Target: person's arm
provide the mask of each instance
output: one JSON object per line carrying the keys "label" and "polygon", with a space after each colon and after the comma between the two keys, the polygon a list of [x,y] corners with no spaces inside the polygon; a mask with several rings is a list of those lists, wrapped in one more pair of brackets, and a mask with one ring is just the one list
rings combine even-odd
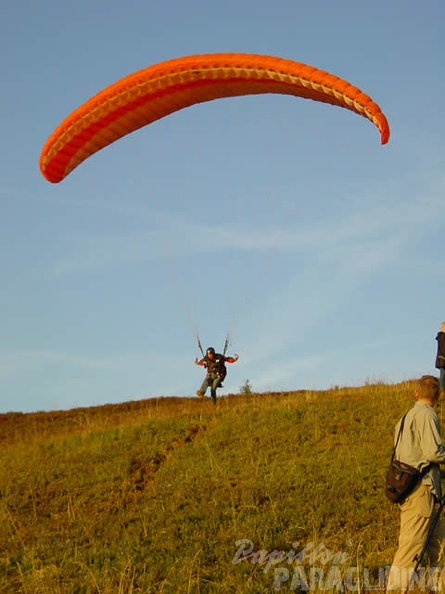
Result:
{"label": "person's arm", "polygon": [[205,365],[205,361],[204,359],[198,360],[198,358],[194,358],[196,359],[194,361],[195,365],[203,366]]}
{"label": "person's arm", "polygon": [[437,416],[429,415],[424,415],[421,420],[419,433],[420,441],[420,446],[423,454],[428,461],[432,463],[436,463],[445,464],[445,448],[441,440],[439,420],[438,420]]}
{"label": "person's arm", "polygon": [[239,356],[235,354],[233,357],[225,357],[224,360],[225,362],[232,363],[236,362],[239,358]]}
{"label": "person's arm", "polygon": [[445,355],[445,333],[443,332],[439,332],[436,338],[438,342],[438,355]]}

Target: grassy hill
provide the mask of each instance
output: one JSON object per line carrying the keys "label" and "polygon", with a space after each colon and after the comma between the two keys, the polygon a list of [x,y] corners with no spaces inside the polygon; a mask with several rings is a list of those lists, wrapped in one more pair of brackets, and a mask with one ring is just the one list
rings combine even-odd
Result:
{"label": "grassy hill", "polygon": [[257,593],[298,591],[306,578],[311,589],[333,590],[339,575],[347,586],[354,566],[360,579],[377,580],[382,568],[389,565],[395,550],[398,528],[398,510],[383,497],[384,475],[391,451],[394,422],[413,402],[413,381],[394,385],[377,384],[354,388],[229,396],[220,398],[214,407],[210,400],[171,397],[46,413],[0,415],[0,593],[50,594],[181,593]]}

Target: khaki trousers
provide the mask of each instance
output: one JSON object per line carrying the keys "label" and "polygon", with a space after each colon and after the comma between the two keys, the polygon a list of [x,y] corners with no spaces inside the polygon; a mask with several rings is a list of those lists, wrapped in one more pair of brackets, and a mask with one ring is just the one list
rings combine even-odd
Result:
{"label": "khaki trousers", "polygon": [[[415,577],[412,573],[416,562],[413,558],[420,553],[426,540],[430,522],[436,511],[435,499],[431,491],[431,486],[420,484],[413,492],[400,506],[401,515],[400,521],[399,545],[396,552],[388,578],[387,590],[397,590],[403,592],[416,589],[425,590],[434,590],[440,592],[444,592],[444,583],[441,574],[444,559],[445,545],[445,526],[439,518],[426,552],[428,556],[430,569],[424,574],[423,579],[418,579],[421,573],[419,568]],[[425,567],[428,559],[424,558],[420,566]]]}

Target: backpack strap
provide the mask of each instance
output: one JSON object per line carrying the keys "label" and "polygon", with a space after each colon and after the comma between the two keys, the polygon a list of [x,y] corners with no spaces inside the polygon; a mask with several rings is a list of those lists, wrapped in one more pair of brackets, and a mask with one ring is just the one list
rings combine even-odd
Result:
{"label": "backpack strap", "polygon": [[403,430],[406,414],[405,412],[401,420],[399,429],[396,441],[392,451],[391,460],[390,462],[392,463],[394,459],[396,450],[401,434]]}

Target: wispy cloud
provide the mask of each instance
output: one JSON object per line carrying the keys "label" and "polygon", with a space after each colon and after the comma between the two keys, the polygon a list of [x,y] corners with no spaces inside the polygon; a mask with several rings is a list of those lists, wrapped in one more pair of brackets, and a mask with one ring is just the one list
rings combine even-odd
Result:
{"label": "wispy cloud", "polygon": [[105,370],[111,367],[112,363],[105,358],[97,357],[91,357],[74,353],[45,350],[18,350],[14,351],[0,353],[0,377],[7,377],[35,372],[49,366],[61,366],[86,369],[91,370]]}
{"label": "wispy cloud", "polygon": [[[378,196],[370,195],[346,199],[343,213],[321,218],[309,227],[294,221],[287,226],[264,227],[251,227],[237,223],[227,224],[204,225],[187,216],[162,212],[147,214],[147,229],[141,231],[140,227],[127,232],[66,239],[65,253],[60,253],[53,266],[52,274],[71,274],[106,266],[120,265],[133,261],[148,261],[167,256],[215,252],[230,250],[253,251],[265,251],[273,249],[283,252],[309,250],[311,254],[318,253],[325,259],[341,262],[362,262],[375,266],[397,253],[419,228],[438,218],[442,210],[443,180],[438,180],[435,188],[417,196],[407,195],[399,187],[400,197],[395,197],[388,191],[381,191]],[[104,203],[98,200],[98,207]],[[132,209],[131,216],[137,216]],[[156,219],[156,229],[152,228]]]}
{"label": "wispy cloud", "polygon": [[[306,376],[318,377],[320,371],[332,359],[332,347],[322,345],[316,355],[301,355],[301,345],[308,333],[323,332],[324,323],[361,283],[369,277],[378,278],[378,274],[404,261],[404,255],[411,246],[414,238],[418,241],[433,228],[441,226],[442,201],[444,182],[442,175],[425,190],[415,195],[404,194],[401,199],[392,199],[383,192],[376,201],[355,201],[355,206],[342,216],[324,220],[309,230],[302,230],[292,248],[307,250],[308,256],[303,264],[297,264],[284,281],[281,288],[268,303],[262,318],[260,337],[256,335],[250,344],[244,344],[244,351],[253,355],[246,361],[255,371],[255,382],[258,386],[294,386]],[[357,345],[348,346],[355,352],[357,348],[388,348],[388,342],[395,339],[384,335],[380,342],[363,343],[363,336],[357,336]],[[420,267],[423,261],[419,260],[415,264]]]}

